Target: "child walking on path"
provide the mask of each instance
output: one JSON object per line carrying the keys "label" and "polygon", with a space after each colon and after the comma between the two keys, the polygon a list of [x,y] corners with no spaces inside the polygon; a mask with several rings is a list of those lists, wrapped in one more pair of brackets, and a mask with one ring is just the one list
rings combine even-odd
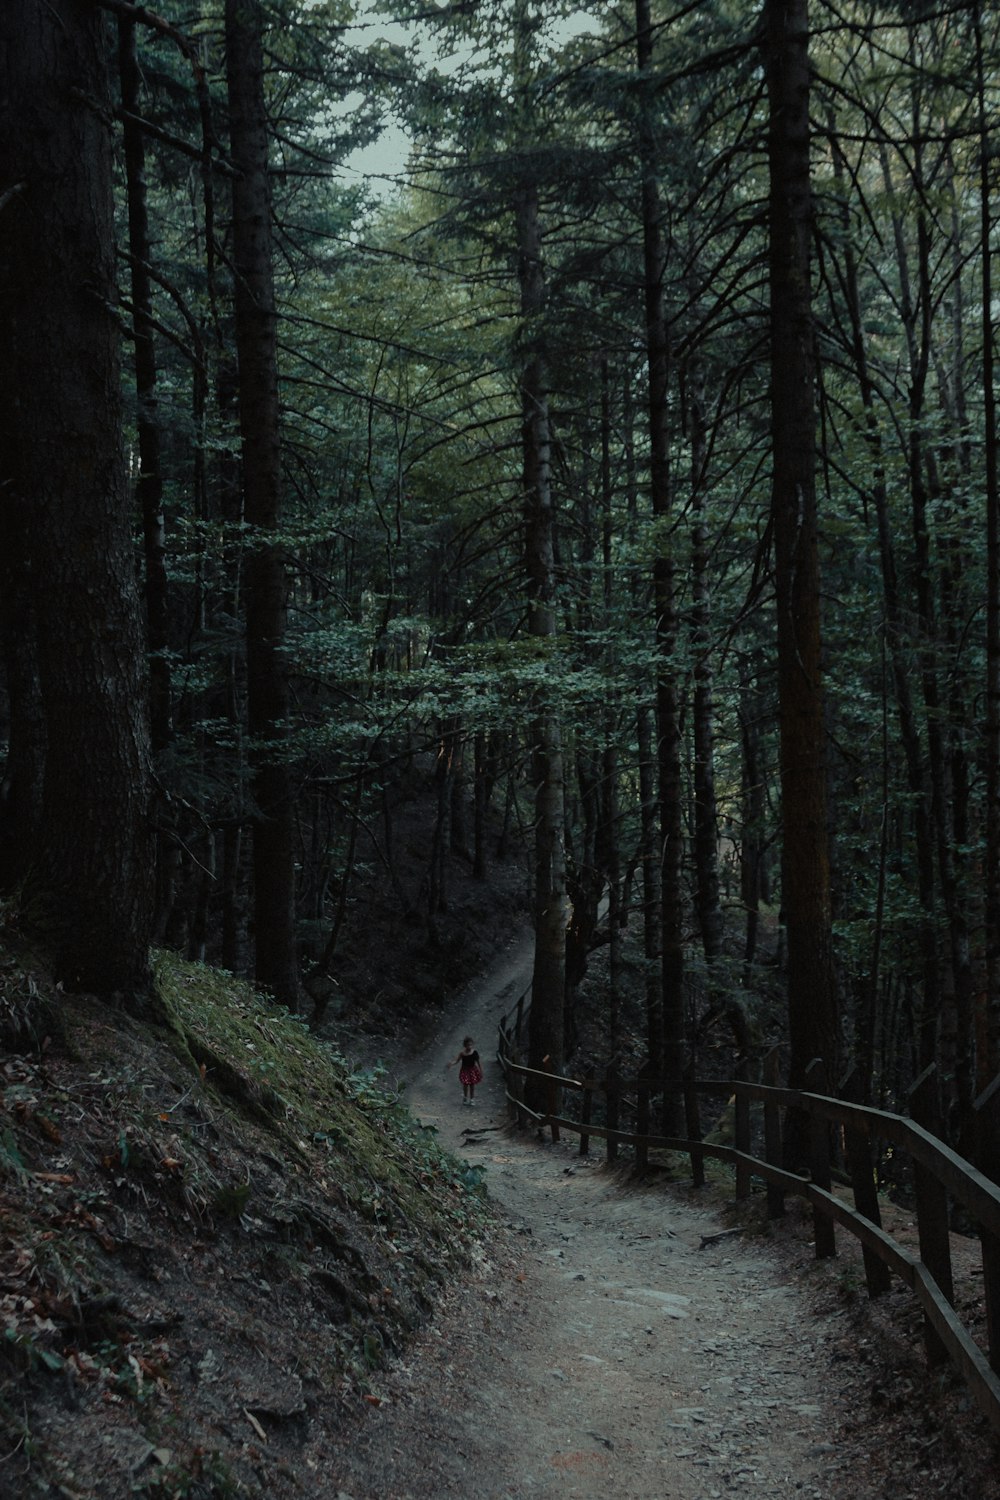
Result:
{"label": "child walking on path", "polygon": [[475,1106],[474,1094],[476,1085],[482,1081],[483,1075],[478,1052],[474,1047],[473,1038],[466,1036],[463,1041],[462,1047],[454,1059],[448,1063],[448,1069],[459,1064],[459,1078],[463,1088],[463,1103],[468,1106]]}

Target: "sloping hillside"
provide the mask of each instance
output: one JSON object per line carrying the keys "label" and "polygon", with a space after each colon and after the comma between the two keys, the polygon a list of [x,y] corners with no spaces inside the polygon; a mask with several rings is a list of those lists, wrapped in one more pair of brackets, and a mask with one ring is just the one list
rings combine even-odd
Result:
{"label": "sloping hillside", "polygon": [[442,1280],[475,1255],[487,1212],[474,1171],[453,1160],[360,1072],[290,1016],[262,1004],[247,987],[218,972],[161,958],[157,977],[169,1022],[151,1029],[87,997],[56,996],[42,973],[5,951],[0,954],[2,1045],[0,1108],[0,1286],[4,1331],[0,1356],[0,1485],[5,1496],[179,1497],[320,1495],[299,1458],[305,1439],[314,1450],[368,1394],[376,1370],[421,1322]]}

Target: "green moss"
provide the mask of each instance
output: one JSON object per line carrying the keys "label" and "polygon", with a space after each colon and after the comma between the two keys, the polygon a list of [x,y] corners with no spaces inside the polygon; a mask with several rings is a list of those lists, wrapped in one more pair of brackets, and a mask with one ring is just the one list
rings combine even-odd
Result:
{"label": "green moss", "polygon": [[443,1244],[453,1244],[456,1231],[472,1231],[479,1223],[484,1196],[468,1166],[441,1150],[431,1133],[421,1129],[399,1102],[380,1088],[378,1070],[353,1071],[342,1055],[283,1007],[267,1003],[251,986],[223,972],[160,953],[155,966],[159,990],[197,1085],[260,1125],[271,1135],[276,1152],[292,1167],[319,1166],[337,1185],[338,1195],[361,1217],[384,1230],[403,1227],[429,1233]]}

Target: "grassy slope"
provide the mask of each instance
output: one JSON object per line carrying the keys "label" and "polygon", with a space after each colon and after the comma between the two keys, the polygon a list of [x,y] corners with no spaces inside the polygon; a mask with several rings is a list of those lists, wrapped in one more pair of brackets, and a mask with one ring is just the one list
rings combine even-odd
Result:
{"label": "grassy slope", "polygon": [[378,1368],[432,1306],[439,1282],[475,1255],[487,1211],[474,1176],[334,1051],[226,974],[162,957],[157,978],[171,1025],[148,1028],[89,998],[54,995],[42,974],[0,950],[0,1307],[0,1488],[6,1496],[189,1496],[325,1494],[308,1453],[331,1450],[344,1415],[364,1402],[378,1403]]}

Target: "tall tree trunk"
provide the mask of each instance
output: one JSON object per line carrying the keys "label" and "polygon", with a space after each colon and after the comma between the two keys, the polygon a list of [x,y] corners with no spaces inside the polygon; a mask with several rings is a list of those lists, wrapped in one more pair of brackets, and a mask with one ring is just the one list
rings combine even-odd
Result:
{"label": "tall tree trunk", "polygon": [[704,509],[706,446],[703,373],[696,363],[689,373],[692,477],[691,504],[691,559],[692,581],[691,632],[694,690],[693,717],[694,747],[694,843],[696,878],[696,903],[705,959],[711,964],[722,952],[723,924],[719,887],[718,846],[718,819],[715,790],[714,687],[710,651],[711,603],[709,585],[707,532]]}
{"label": "tall tree trunk", "polygon": [[[654,561],[653,580],[657,658],[657,713],[662,919],[661,932],[662,1034],[663,1052],[659,1060],[666,1086],[663,1123],[666,1134],[674,1133],[681,1120],[680,1084],[684,1074],[683,825],[681,758],[677,674],[674,662],[677,629],[673,559],[665,549]],[[640,77],[639,116],[639,150],[644,256],[645,332],[648,372],[648,406],[651,502],[654,518],[666,518],[671,508],[668,393],[669,387],[669,352],[664,303],[665,252],[657,171],[658,153],[647,86],[654,76],[652,30],[649,0],[636,0],[637,59]]]}
{"label": "tall tree trunk", "polygon": [[146,184],[144,133],[137,120],[140,115],[140,76],[134,21],[120,17],[118,24],[120,86],[124,118],[123,134],[128,222],[139,467],[136,492],[143,529],[147,634],[149,653],[151,742],[154,757],[166,748],[172,737],[171,685],[168,658],[168,587],[165,557],[165,528],[163,511],[160,427],[157,412],[157,368],[150,273],[151,248]]}
{"label": "tall tree trunk", "polygon": [[44,788],[38,836],[24,888],[25,911],[54,960],[57,977],[69,988],[121,993],[140,1008],[150,1003],[149,944],[152,914],[148,708],[123,442],[113,229],[111,116],[104,16],[98,9],[67,0],[9,0],[0,10],[0,52],[4,116],[0,140],[0,178],[8,200],[0,214],[0,259],[4,264],[0,374],[4,391],[1,481],[20,549],[11,566],[45,598],[35,615],[38,681],[45,726]]}
{"label": "tall tree trunk", "polygon": [[[34,596],[25,562],[29,522],[23,507],[4,503],[0,505],[0,645],[4,668],[9,718],[7,749],[0,786],[0,891],[9,892],[18,887],[29,867],[40,836],[46,743],[45,719],[38,678],[35,612],[39,602]],[[3,428],[0,479],[9,482],[13,457]]]}
{"label": "tall tree trunk", "polygon": [[984,1087],[1000,1070],[1000,479],[998,475],[997,447],[998,443],[993,304],[991,193],[993,189],[993,150],[987,118],[981,3],[974,6],[976,81],[980,160],[980,207],[981,317],[983,352],[984,438],[986,461],[987,573],[986,625],[986,897],[985,913],[986,983],[983,1056],[979,1059],[978,1082]]}
{"label": "tall tree trunk", "polygon": [[478,729],[474,736],[473,814],[473,853],[472,866],[474,878],[481,880],[486,878],[487,868],[486,836],[491,786],[489,766],[487,734]]}
{"label": "tall tree trunk", "polygon": [[811,200],[810,183],[808,0],[765,0],[766,64],[769,105],[769,252],[773,462],[772,505],[776,592],[783,844],[782,899],[788,935],[788,1002],[791,1084],[801,1085],[811,1059],[821,1056],[831,1079],[836,1077],[839,1048],[833,958],[821,654],[820,590],[815,473],[815,346],[810,287]]}
{"label": "tall tree trunk", "polygon": [[692,600],[690,613],[693,684],[695,902],[707,971],[707,999],[706,1022],[722,1016],[732,1032],[740,1066],[748,1063],[753,1041],[747,1013],[725,977],[721,976],[718,962],[723,952],[724,924],[720,897],[718,813],[715,788],[714,683],[710,652],[711,606],[705,500],[707,452],[704,376],[696,358],[688,371],[691,459],[691,554]]}
{"label": "tall tree trunk", "polygon": [[[150,271],[151,249],[146,181],[144,132],[140,124],[140,74],[134,21],[118,18],[119,79],[124,116],[123,135],[128,226],[139,466],[136,491],[143,533],[145,607],[150,689],[150,733],[154,765],[173,738],[171,673],[169,663],[169,622],[160,426],[157,409],[157,366]],[[173,903],[177,842],[169,803],[163,798],[159,800],[156,857],[154,931],[163,932]],[[195,372],[196,391],[203,383],[202,373]]]}
{"label": "tall tree trunk", "polygon": [[645,1002],[647,1048],[651,1061],[663,1057],[663,1032],[661,966],[660,959],[662,914],[660,840],[657,813],[653,710],[645,704],[639,704],[636,721],[641,830],[640,838]]}
{"label": "tall tree trunk", "polygon": [[[529,632],[541,642],[552,642],[557,633],[554,602],[554,522],[550,478],[550,439],[548,399],[540,323],[546,303],[536,187],[525,182],[516,198],[516,225],[523,336],[521,385],[523,487]],[[535,792],[534,861],[534,909],[535,941],[529,1033],[529,1066],[539,1068],[546,1057],[558,1068],[563,1052],[566,930],[566,864],[564,842],[564,779],[561,728],[558,713],[544,686],[537,688],[531,728],[531,777]],[[528,1102],[537,1108],[543,1102],[539,1089],[528,1089]]]}
{"label": "tall tree trunk", "polygon": [[752,968],[756,961],[760,922],[760,907],[763,897],[764,832],[766,809],[765,783],[762,762],[761,731],[762,709],[759,679],[761,665],[757,652],[740,659],[738,717],[740,726],[741,760],[740,895],[745,917],[745,935],[743,961],[743,985],[752,990]]}
{"label": "tall tree trunk", "polygon": [[[608,962],[609,1012],[608,1020],[609,1050],[612,1059],[616,1056],[620,1043],[620,1030],[623,945],[622,941],[623,917],[620,841],[618,737],[621,723],[619,695],[616,690],[609,695],[604,716],[604,749],[602,759],[601,812],[598,836],[598,863],[607,881],[609,949]],[[613,442],[609,362],[606,357],[601,360],[601,424],[602,574],[603,586],[604,626],[610,642],[614,641],[615,588],[612,458]],[[617,667],[614,644],[609,646],[608,672],[613,676]]]}
{"label": "tall tree trunk", "polygon": [[263,86],[262,7],[258,0],[225,0],[225,28],[231,152],[236,173],[233,185],[233,244],[236,342],[238,351],[245,518],[251,533],[246,572],[248,724],[252,742],[254,796],[253,847],[256,983],[294,1009],[299,999],[295,942],[295,856],[292,777],[282,748],[289,711],[289,692],[282,650],[285,633],[287,580],[281,547],[275,538],[280,516],[280,440],[267,129]]}

